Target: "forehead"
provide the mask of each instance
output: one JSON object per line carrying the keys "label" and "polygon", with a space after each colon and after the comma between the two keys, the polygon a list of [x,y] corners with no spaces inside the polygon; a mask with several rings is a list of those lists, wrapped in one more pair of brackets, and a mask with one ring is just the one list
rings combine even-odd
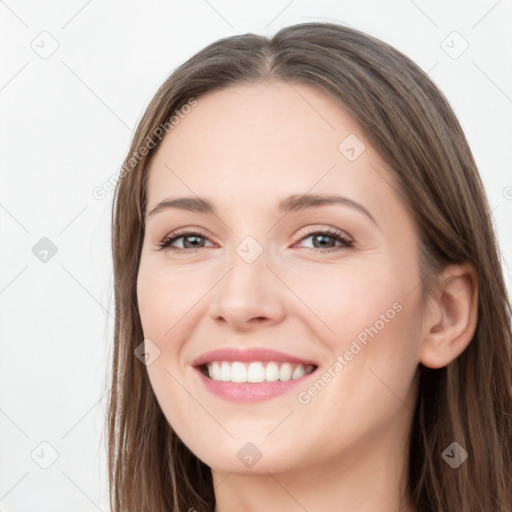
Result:
{"label": "forehead", "polygon": [[380,194],[392,194],[392,190],[386,190],[383,175],[387,173],[385,164],[370,144],[357,124],[335,100],[310,85],[274,81],[232,86],[228,88],[211,92],[197,98],[197,103],[163,139],[151,163],[147,193],[149,206],[153,206],[168,193],[206,195],[239,203],[241,207],[249,201],[263,200],[271,195],[279,197],[308,191],[322,193],[343,192],[356,198],[364,196],[370,201]]}
{"label": "forehead", "polygon": [[[210,92],[198,98],[196,106],[186,115],[167,137],[169,147],[184,145],[188,148],[201,148],[220,157],[228,147],[231,153],[245,152],[247,156],[270,157],[277,157],[286,150],[288,159],[294,154],[308,155],[323,150],[326,158],[338,154],[338,144],[343,137],[351,133],[363,136],[355,121],[345,113],[340,105],[320,91],[308,85],[277,81],[253,84],[235,85],[222,90]],[[195,151],[187,155],[190,159],[202,156]]]}

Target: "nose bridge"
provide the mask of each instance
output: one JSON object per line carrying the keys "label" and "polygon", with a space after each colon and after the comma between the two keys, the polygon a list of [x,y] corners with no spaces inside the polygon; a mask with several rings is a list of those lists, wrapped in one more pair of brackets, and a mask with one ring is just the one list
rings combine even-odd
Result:
{"label": "nose bridge", "polygon": [[268,251],[265,250],[262,243],[258,242],[254,236],[248,235],[234,248],[234,252],[229,260],[230,267],[231,269],[226,277],[224,288],[230,292],[238,294],[243,298],[246,294],[249,298],[261,294],[260,288],[265,289],[264,283],[268,287],[268,277],[270,273],[266,267],[268,262],[267,259]]}
{"label": "nose bridge", "polygon": [[[241,241],[235,249],[236,254],[248,265],[252,265],[254,263],[259,259],[266,260],[266,256],[268,253],[268,249],[266,252],[263,246],[264,241],[259,236],[260,240],[259,242],[253,235],[248,235]],[[265,252],[265,257],[261,259],[261,257]]]}
{"label": "nose bridge", "polygon": [[253,318],[277,320],[284,312],[281,295],[276,288],[279,283],[271,282],[276,280],[274,275],[267,268],[269,252],[252,236],[246,236],[234,249],[234,253],[228,258],[229,270],[219,284],[211,313],[214,318],[222,317],[228,322],[240,327]]}

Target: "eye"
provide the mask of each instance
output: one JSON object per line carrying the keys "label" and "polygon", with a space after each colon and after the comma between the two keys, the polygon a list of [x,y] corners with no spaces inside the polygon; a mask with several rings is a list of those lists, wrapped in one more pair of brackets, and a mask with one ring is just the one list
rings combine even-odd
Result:
{"label": "eye", "polygon": [[[319,249],[323,252],[332,252],[337,251],[343,248],[349,248],[353,247],[353,241],[340,231],[328,229],[312,231],[301,237],[297,240],[297,243],[312,237],[313,242],[313,246],[308,249]],[[203,243],[201,246],[201,240],[210,240],[204,234],[198,231],[174,231],[167,236],[158,244],[161,249],[169,249],[175,251],[185,251],[189,252],[206,247]],[[172,245],[179,240],[183,240],[183,247],[173,247]],[[335,244],[329,243],[329,239],[333,240]],[[336,246],[336,242],[340,243]]]}
{"label": "eye", "polygon": [[[336,230],[327,229],[323,230],[312,231],[298,239],[299,242],[312,237],[313,247],[309,247],[309,249],[319,249],[323,252],[332,252],[337,251],[343,248],[353,248],[354,242],[343,233]],[[334,240],[334,244],[337,242],[341,243],[334,249],[334,245],[328,239]]]}
{"label": "eye", "polygon": [[[176,231],[171,233],[163,240],[158,244],[162,249],[171,248],[169,249],[178,251],[185,250],[193,250],[204,247],[200,245],[200,239],[208,240],[208,238],[203,235],[203,233],[196,231],[192,231],[176,232]],[[183,239],[184,248],[174,247],[170,246],[179,239]],[[189,247],[186,246],[188,243]]]}

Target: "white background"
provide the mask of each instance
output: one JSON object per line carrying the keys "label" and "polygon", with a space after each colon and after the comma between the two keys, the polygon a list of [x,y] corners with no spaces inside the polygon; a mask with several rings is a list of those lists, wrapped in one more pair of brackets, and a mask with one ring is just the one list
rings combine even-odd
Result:
{"label": "white background", "polygon": [[[512,187],[512,4],[510,0],[453,1],[439,0],[345,1],[291,1],[241,2],[216,0],[120,2],[89,0],[31,2],[0,0],[1,32],[1,158],[0,216],[1,226],[0,305],[1,309],[0,406],[0,510],[4,512],[25,511],[108,511],[103,430],[112,338],[113,310],[110,241],[111,192],[100,201],[91,192],[119,171],[135,127],[152,95],[173,69],[203,47],[222,37],[249,32],[270,36],[286,25],[309,21],[336,21],[374,35],[399,49],[426,71],[447,97],[463,126],[486,187],[503,255],[507,287],[511,289],[512,234],[510,228]],[[42,237],[50,238],[58,252],[44,264],[31,250]],[[461,50],[462,40],[449,35],[456,30],[470,45],[457,59],[447,54],[445,44]],[[49,469],[42,469],[35,461],[50,463],[52,449],[39,443],[48,442],[59,455]],[[55,44],[59,48],[46,59],[39,55]]]}

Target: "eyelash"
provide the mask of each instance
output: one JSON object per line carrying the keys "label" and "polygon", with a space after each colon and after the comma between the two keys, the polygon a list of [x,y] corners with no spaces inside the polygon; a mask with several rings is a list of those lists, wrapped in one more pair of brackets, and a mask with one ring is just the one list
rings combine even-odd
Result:
{"label": "eyelash", "polygon": [[[354,244],[352,240],[351,240],[340,231],[329,229],[323,230],[316,230],[305,234],[293,242],[297,243],[317,234],[326,235],[333,238],[342,243],[342,245],[335,248],[326,249],[310,247],[306,249],[319,250],[325,253],[335,252],[344,248],[352,248]],[[181,238],[185,238],[189,236],[197,236],[205,239],[209,239],[204,234],[198,231],[192,231],[184,231],[183,232],[177,231],[171,233],[157,245],[161,248],[160,250],[167,249],[172,251],[183,252],[185,251],[190,252],[205,248],[203,246],[196,249],[186,249],[171,247],[172,243]]]}

